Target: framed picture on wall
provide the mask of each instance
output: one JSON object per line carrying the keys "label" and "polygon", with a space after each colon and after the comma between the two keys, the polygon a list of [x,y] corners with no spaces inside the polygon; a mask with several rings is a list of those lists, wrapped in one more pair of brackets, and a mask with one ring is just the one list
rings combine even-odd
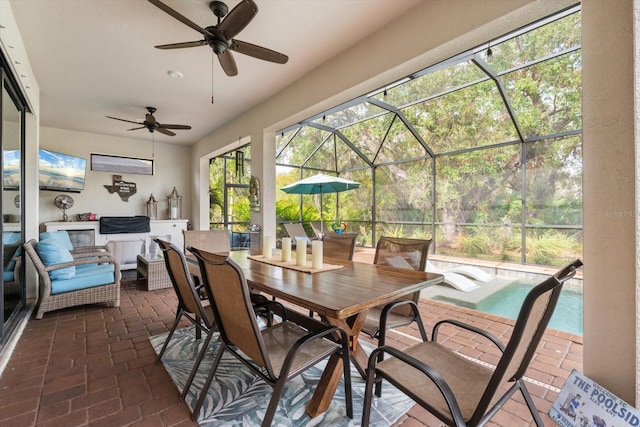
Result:
{"label": "framed picture on wall", "polygon": [[91,170],[96,171],[111,172],[137,174],[150,175],[154,175],[154,160],[148,159],[135,158],[120,156],[97,154],[91,154]]}

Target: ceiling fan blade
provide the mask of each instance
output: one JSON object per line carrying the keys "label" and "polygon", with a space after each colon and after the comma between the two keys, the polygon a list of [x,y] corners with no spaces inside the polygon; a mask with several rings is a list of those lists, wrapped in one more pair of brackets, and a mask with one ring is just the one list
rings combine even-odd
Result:
{"label": "ceiling fan blade", "polygon": [[251,0],[243,0],[227,14],[219,25],[217,26],[219,31],[224,35],[227,40],[231,39],[247,26],[250,21],[255,17],[258,11],[258,8],[255,2]]}
{"label": "ceiling fan blade", "polygon": [[222,54],[217,55],[219,59],[221,65],[223,69],[228,76],[234,76],[238,74],[237,66],[234,58],[229,50],[225,50]]}
{"label": "ceiling fan blade", "polygon": [[168,6],[158,0],[148,0],[148,1],[168,14],[181,22],[202,34],[206,36],[212,36],[208,31],[193,22]]}
{"label": "ceiling fan blade", "polygon": [[169,130],[161,128],[157,128],[156,130],[161,133],[170,136],[174,136],[177,135],[173,132]]}
{"label": "ceiling fan blade", "polygon": [[288,56],[283,54],[260,46],[234,39],[231,43],[229,49],[233,50],[240,53],[260,59],[281,64],[285,64],[288,60]]}
{"label": "ceiling fan blade", "polygon": [[136,130],[140,129],[143,129],[147,126],[142,126],[138,127],[129,129],[126,130],[128,131]]}
{"label": "ceiling fan blade", "polygon": [[191,129],[191,126],[187,125],[167,124],[159,124],[158,130],[159,129],[178,129],[187,130]]}
{"label": "ceiling fan blade", "polygon": [[114,117],[109,116],[105,116],[108,118],[125,122],[137,124],[141,124],[139,122],[135,121],[128,120]]}
{"label": "ceiling fan blade", "polygon": [[198,41],[186,42],[158,45],[154,46],[155,48],[162,49],[173,49],[184,48],[197,47],[207,45],[207,44],[206,40],[202,40]]}

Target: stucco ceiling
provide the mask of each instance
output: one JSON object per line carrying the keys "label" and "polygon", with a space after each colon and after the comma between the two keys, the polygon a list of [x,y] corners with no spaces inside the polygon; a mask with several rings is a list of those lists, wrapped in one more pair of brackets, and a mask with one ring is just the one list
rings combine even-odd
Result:
{"label": "stucco ceiling", "polygon": [[[133,120],[143,120],[146,106],[157,107],[155,118],[162,123],[192,125],[192,130],[178,130],[174,138],[155,132],[155,141],[191,145],[228,121],[287,86],[330,58],[373,33],[423,0],[257,0],[259,13],[236,38],[281,52],[289,56],[289,62],[283,66],[234,53],[239,73],[234,77],[226,76],[208,46],[167,51],[155,49],[155,45],[203,39],[199,33],[169,16],[146,0],[10,0],[11,6],[40,90],[40,122],[42,126],[149,140],[148,130],[126,131],[135,125],[108,119],[106,115]],[[216,18],[209,9],[209,0],[164,0],[166,4],[202,27],[216,24]],[[176,79],[169,76],[169,70],[179,71],[184,77]],[[230,10],[239,0],[228,0]]]}

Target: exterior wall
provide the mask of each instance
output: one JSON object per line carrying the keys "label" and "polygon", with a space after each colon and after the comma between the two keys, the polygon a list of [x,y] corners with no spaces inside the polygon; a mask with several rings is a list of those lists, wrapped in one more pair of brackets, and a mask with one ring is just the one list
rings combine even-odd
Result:
{"label": "exterior wall", "polygon": [[[168,219],[168,197],[174,186],[182,197],[182,218],[190,219],[191,177],[184,171],[189,171],[191,147],[162,143],[153,144],[149,132],[148,140],[123,138],[51,128],[41,127],[40,148],[61,152],[87,159],[85,190],[80,193],[73,193],[74,205],[68,212],[69,218],[76,221],[76,214],[88,212],[96,213],[100,216],[119,216],[146,215],[147,211],[146,203],[152,192],[158,203],[158,219]],[[123,174],[108,172],[91,171],[90,158],[91,153],[154,159],[156,175]],[[49,191],[40,191],[40,223],[62,220],[62,213],[53,205],[53,199],[61,192]],[[111,185],[113,175],[122,175],[122,180],[136,183],[137,193],[129,198],[127,202],[121,200],[117,194],[108,192],[104,185]]]}
{"label": "exterior wall", "polygon": [[583,181],[584,203],[584,373],[628,402],[635,402],[636,374],[636,248],[637,200],[634,125],[633,1],[586,0],[582,4],[583,108],[583,148],[584,158]]}

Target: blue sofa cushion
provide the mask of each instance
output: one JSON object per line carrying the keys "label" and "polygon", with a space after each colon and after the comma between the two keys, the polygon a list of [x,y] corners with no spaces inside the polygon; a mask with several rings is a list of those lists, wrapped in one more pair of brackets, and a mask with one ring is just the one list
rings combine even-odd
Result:
{"label": "blue sofa cushion", "polygon": [[[39,241],[36,246],[36,251],[45,266],[47,266],[73,261],[74,259],[70,252],[54,239],[50,238]],[[71,279],[76,273],[76,266],[70,266],[63,268],[50,271],[49,275],[52,281],[60,279]]]}
{"label": "blue sofa cushion", "polygon": [[73,250],[74,248],[69,236],[68,232],[65,230],[61,230],[53,232],[42,232],[39,236],[39,240],[54,239],[65,248],[69,251]]}
{"label": "blue sofa cushion", "polygon": [[52,285],[51,294],[55,294],[94,287],[114,283],[115,281],[115,268],[114,264],[86,264],[76,266],[76,274],[71,278],[52,281]]}

